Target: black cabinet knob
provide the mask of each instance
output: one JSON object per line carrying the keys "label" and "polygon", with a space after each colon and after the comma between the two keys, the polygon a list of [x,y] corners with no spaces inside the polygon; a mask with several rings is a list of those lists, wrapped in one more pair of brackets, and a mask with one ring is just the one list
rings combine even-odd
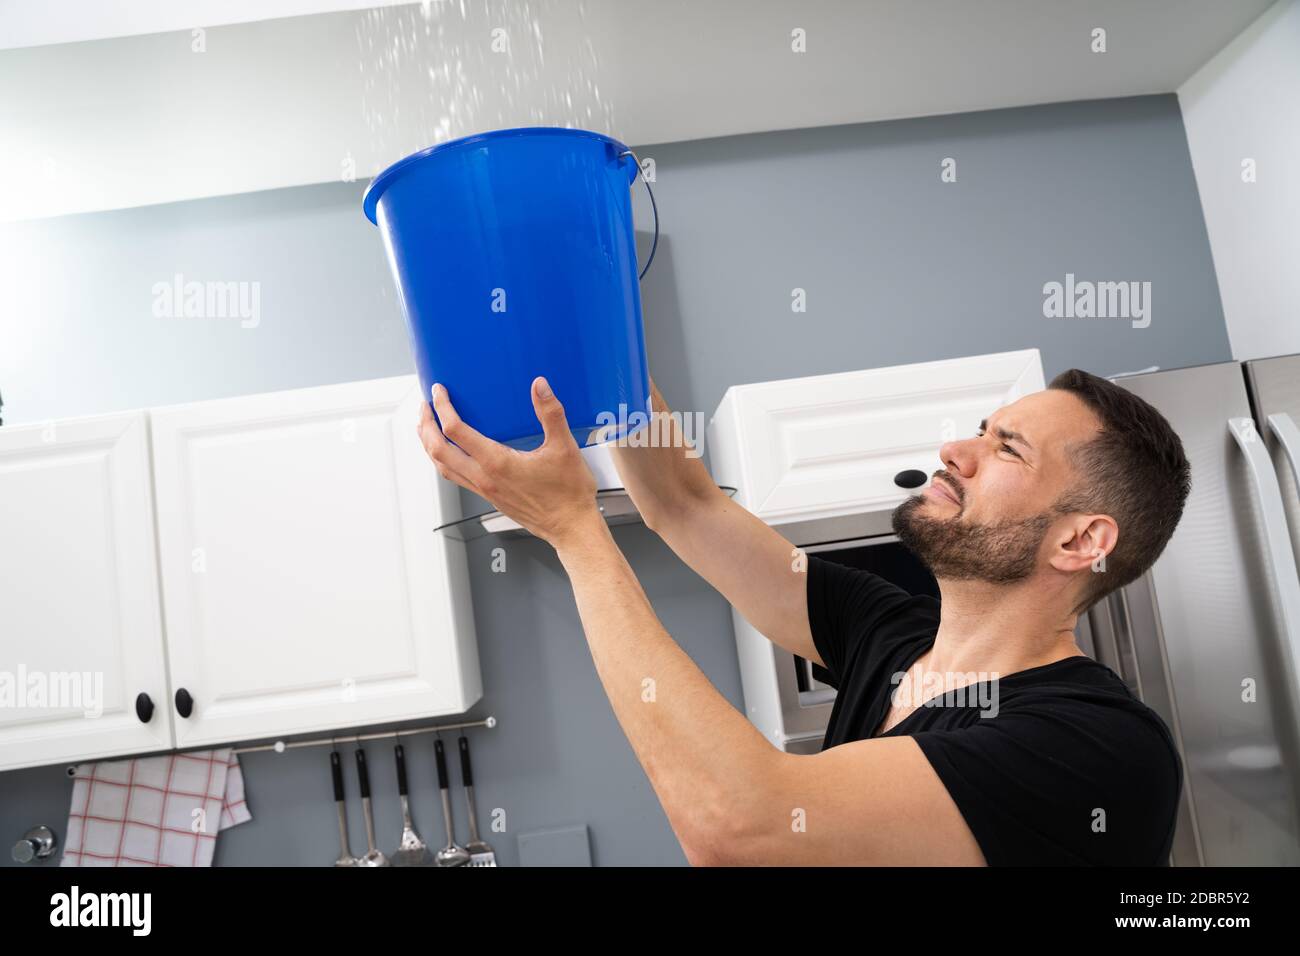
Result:
{"label": "black cabinet knob", "polygon": [[193,699],[189,692],[184,688],[179,688],[175,695],[175,706],[178,713],[182,718],[187,718],[191,715],[193,708]]}
{"label": "black cabinet knob", "polygon": [[138,718],[141,722],[146,724],[150,722],[154,711],[154,705],[150,697],[147,693],[142,692],[138,694],[135,703],[135,710]]}
{"label": "black cabinet knob", "polygon": [[929,477],[925,472],[915,469],[909,469],[900,472],[895,475],[894,480],[895,484],[901,487],[910,489],[919,487],[925,484]]}

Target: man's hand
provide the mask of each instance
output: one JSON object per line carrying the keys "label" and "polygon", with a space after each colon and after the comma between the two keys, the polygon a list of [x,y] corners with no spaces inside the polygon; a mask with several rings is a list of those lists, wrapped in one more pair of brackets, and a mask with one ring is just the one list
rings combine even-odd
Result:
{"label": "man's hand", "polygon": [[595,500],[596,482],[568,428],[563,406],[551,391],[544,377],[538,377],[532,382],[531,397],[545,436],[542,446],[530,452],[520,452],[484,436],[459,418],[444,387],[436,383],[431,390],[437,419],[424,402],[418,429],[424,448],[443,477],[479,495],[535,535],[558,548],[566,535],[586,529],[601,518]]}

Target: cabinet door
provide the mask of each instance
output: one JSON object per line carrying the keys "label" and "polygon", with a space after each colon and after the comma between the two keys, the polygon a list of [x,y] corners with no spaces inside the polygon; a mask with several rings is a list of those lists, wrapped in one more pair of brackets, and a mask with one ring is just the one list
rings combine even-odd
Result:
{"label": "cabinet door", "polygon": [[420,389],[412,376],[197,403],[153,411],[154,462],[163,589],[172,688],[193,700],[190,716],[174,715],[180,747],[464,712],[481,694],[463,546],[432,530],[456,514],[455,488],[441,479],[417,439]]}
{"label": "cabinet door", "polygon": [[[173,744],[167,693],[156,568],[146,414],[141,412],[0,429],[0,770],[170,748]],[[147,723],[137,715],[136,699],[143,692],[155,706]]]}
{"label": "cabinet door", "polygon": [[720,483],[739,487],[738,501],[773,525],[800,520],[889,512],[909,493],[894,480],[901,471],[920,470],[927,478],[940,467],[938,450],[945,441],[974,434],[979,421],[998,407],[1045,386],[1037,349],[736,386],[729,388],[708,428],[713,475]]}

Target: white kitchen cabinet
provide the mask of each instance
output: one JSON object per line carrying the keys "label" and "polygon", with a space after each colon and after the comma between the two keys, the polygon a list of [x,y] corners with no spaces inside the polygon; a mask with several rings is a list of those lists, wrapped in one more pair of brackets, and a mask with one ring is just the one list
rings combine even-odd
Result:
{"label": "white kitchen cabinet", "polygon": [[937,449],[949,439],[973,435],[980,420],[998,407],[1044,386],[1038,350],[1026,350],[729,387],[710,422],[708,433],[713,474],[719,483],[738,487],[737,501],[772,525],[892,510],[909,491],[895,481],[900,471],[921,470],[927,477],[940,467]]}
{"label": "white kitchen cabinet", "polygon": [[438,478],[415,433],[422,393],[413,376],[194,403],[152,411],[153,457],[161,572],[177,747],[198,745],[464,712],[481,696],[481,686],[463,545],[432,530],[459,514],[455,486]]}
{"label": "white kitchen cabinet", "polygon": [[69,762],[173,747],[156,568],[147,414],[140,412],[34,425],[0,427],[0,770],[48,763]]}

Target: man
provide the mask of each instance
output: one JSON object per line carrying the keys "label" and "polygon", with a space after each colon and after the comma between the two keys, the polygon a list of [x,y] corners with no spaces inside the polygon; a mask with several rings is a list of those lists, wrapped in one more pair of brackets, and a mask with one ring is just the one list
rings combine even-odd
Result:
{"label": "man", "polygon": [[[688,457],[675,426],[671,444],[614,448],[615,465],[646,523],[771,641],[826,668],[839,691],[822,751],[814,756],[782,754],[722,697],[662,627],[597,509],[591,474],[543,377],[534,380],[532,398],[547,439],[535,452],[519,452],[490,441],[459,419],[443,387],[432,388],[436,419],[425,406],[420,435],[440,474],[487,499],[554,548],[570,579],[599,678],[689,860],[692,864],[1128,864],[1166,864],[1183,773],[1168,728],[1108,669],[1083,655],[1072,637],[1079,614],[1106,593],[1139,577],[1156,560],[1178,522],[1191,481],[1180,440],[1156,409],[1111,382],[1071,369],[1045,389],[992,412],[975,435],[946,443],[930,487],[895,510],[896,534],[932,568],[942,599],[912,596],[874,575],[797,553],[789,541],[720,492],[698,458]],[[663,397],[652,387],[654,411],[668,412]],[[655,683],[652,702],[642,696],[647,678]]]}

